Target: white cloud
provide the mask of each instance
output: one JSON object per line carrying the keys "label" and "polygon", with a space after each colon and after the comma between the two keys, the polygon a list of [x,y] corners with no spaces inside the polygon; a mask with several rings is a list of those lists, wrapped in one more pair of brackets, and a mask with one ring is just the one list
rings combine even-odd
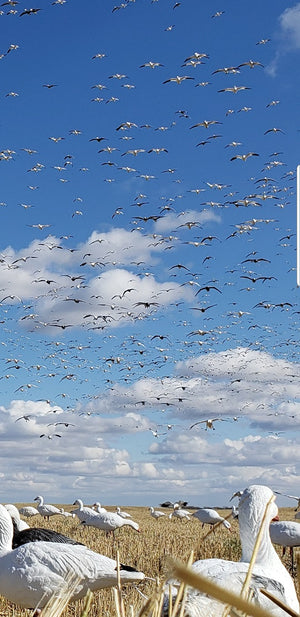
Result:
{"label": "white cloud", "polygon": [[[93,232],[86,242],[80,244],[71,251],[54,236],[48,236],[42,243],[36,240],[23,250],[15,251],[11,246],[3,251],[4,258],[0,265],[0,287],[6,290],[1,299],[3,304],[11,304],[30,303],[30,307],[20,319],[20,325],[29,331],[42,330],[56,332],[67,327],[100,329],[119,326],[146,317],[151,312],[175,302],[193,299],[192,290],[175,282],[167,270],[164,282],[158,281],[149,269],[160,260],[168,241],[159,234],[148,235],[135,230],[134,234],[119,227],[105,233]],[[134,267],[139,264],[139,274],[134,274]],[[140,267],[144,263],[147,270]]]}
{"label": "white cloud", "polygon": [[[292,375],[299,375],[299,365],[253,349],[237,348],[218,353],[207,353],[175,365],[175,375],[159,379],[147,377],[99,391],[77,401],[77,408],[67,408],[67,399],[62,399],[59,406],[43,401],[14,399],[9,405],[0,407],[0,426],[1,440],[0,467],[3,474],[2,487],[8,499],[13,501],[32,500],[38,492],[55,502],[72,502],[79,496],[89,504],[97,499],[107,504],[118,494],[123,503],[155,504],[166,499],[184,498],[200,505],[225,505],[233,492],[252,482],[268,483],[274,489],[297,494],[300,465],[299,449],[294,430],[299,427],[300,411],[298,395]],[[208,419],[221,418],[213,424],[215,430],[207,429],[205,422],[189,429],[193,423]],[[109,359],[121,369],[127,365],[125,350],[123,356]]]}
{"label": "white cloud", "polygon": [[299,2],[291,8],[286,8],[280,16],[279,21],[282,35],[288,43],[289,46],[296,49],[300,49],[300,4]]}
{"label": "white cloud", "polygon": [[214,222],[212,223],[221,223],[221,217],[211,210],[210,211],[205,209],[201,212],[194,210],[186,210],[179,214],[175,213],[171,213],[164,216],[158,220],[155,224],[155,230],[160,233],[171,231],[176,231],[181,226],[186,225],[186,229],[189,229],[187,223],[195,223],[190,228],[194,230],[198,228],[200,229],[204,223]]}
{"label": "white cloud", "polygon": [[286,8],[280,15],[278,19],[280,28],[278,33],[279,47],[276,51],[274,57],[266,67],[266,71],[271,77],[275,77],[277,74],[279,65],[283,55],[289,51],[294,49],[295,50],[300,49],[300,3],[298,2],[295,6]]}

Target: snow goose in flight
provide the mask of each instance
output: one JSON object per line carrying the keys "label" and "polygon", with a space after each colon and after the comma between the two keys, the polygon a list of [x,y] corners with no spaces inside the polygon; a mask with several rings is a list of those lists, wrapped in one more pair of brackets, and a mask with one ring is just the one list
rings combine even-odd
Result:
{"label": "snow goose in flight", "polygon": [[[250,589],[253,593],[252,601],[269,610],[271,614],[277,617],[284,617],[286,613],[269,600],[259,591],[263,587],[295,611],[299,612],[299,605],[293,580],[281,561],[272,544],[269,532],[269,525],[271,521],[278,513],[278,509],[274,502],[274,495],[269,487],[258,485],[252,485],[242,492],[239,504],[239,523],[242,552],[241,561],[235,562],[222,559],[207,559],[196,561],[192,567],[195,572],[205,576],[220,586],[237,593],[241,592],[249,567],[258,534],[263,524],[261,540],[252,573],[250,584]],[[224,605],[195,590],[189,590],[185,605],[185,614],[191,617],[203,617],[209,615],[216,617],[222,617],[224,610]]]}
{"label": "snow goose in flight", "polygon": [[62,511],[58,508],[52,505],[48,504],[44,504],[44,500],[42,496],[38,496],[33,500],[38,502],[37,509],[40,515],[44,517],[46,520],[50,520],[50,516],[56,515],[60,515]]}
{"label": "snow goose in flight", "polygon": [[229,522],[219,515],[217,511],[213,509],[207,508],[202,508],[193,513],[193,516],[199,520],[202,524],[203,528],[205,524],[209,524],[213,528],[216,523],[221,523],[229,530],[232,528]]}
{"label": "snow goose in flight", "polygon": [[[56,543],[34,542],[29,543],[12,550],[13,526],[11,518],[4,506],[0,504],[0,594],[10,601],[26,608],[43,607],[51,596],[56,595],[63,587],[68,576],[77,575],[80,580],[72,595],[72,601],[84,597],[88,589],[96,590],[117,585],[117,578],[116,561],[93,551],[82,545],[73,545]],[[120,572],[121,582],[137,582],[144,579],[144,574],[128,566],[121,565]]]}

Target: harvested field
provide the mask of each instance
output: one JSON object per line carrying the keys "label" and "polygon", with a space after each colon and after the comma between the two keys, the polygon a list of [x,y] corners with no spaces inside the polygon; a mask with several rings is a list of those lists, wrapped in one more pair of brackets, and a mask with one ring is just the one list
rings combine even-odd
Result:
{"label": "harvested field", "polygon": [[[39,516],[30,519],[30,526],[37,526],[54,529],[84,543],[93,550],[113,558],[119,553],[120,562],[131,565],[144,572],[146,576],[163,581],[167,574],[167,558],[171,556],[187,563],[192,549],[194,553],[194,560],[215,557],[236,561],[240,560],[240,545],[237,521],[230,518],[232,529],[229,533],[222,525],[207,536],[208,527],[202,529],[201,524],[195,519],[182,521],[168,518],[169,510],[165,508],[166,516],[156,521],[150,516],[148,508],[126,506],[126,510],[140,525],[141,533],[137,533],[129,527],[124,527],[115,533],[115,537],[106,537],[104,532],[94,528],[79,525],[77,519],[54,516],[48,523]],[[95,593],[89,610],[89,617],[111,617],[116,615],[116,607],[113,589],[107,589]],[[128,585],[122,589],[126,617],[138,614],[146,600],[133,586]],[[21,609],[0,597],[0,617],[25,617],[33,612]],[[64,613],[65,617],[81,617],[83,609],[83,600],[68,606]],[[147,597],[154,593],[156,585],[155,580],[146,580],[139,584],[138,588]],[[285,507],[279,512],[281,520],[294,520],[294,509]],[[290,570],[290,557],[288,551],[284,559],[285,566]],[[226,517],[230,514],[230,510],[218,510],[221,515]],[[59,505],[67,511],[71,510],[73,506]],[[108,510],[115,511],[115,507],[107,506]],[[281,555],[282,549],[277,547],[278,554]]]}

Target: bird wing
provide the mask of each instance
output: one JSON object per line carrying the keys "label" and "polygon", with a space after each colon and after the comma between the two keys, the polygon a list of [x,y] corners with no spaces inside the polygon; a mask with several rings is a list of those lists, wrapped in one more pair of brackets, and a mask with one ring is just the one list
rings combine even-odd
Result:
{"label": "bird wing", "polygon": [[49,529],[43,528],[29,528],[18,532],[14,534],[12,546],[13,549],[30,542],[42,541],[49,542],[55,542],[67,544],[79,545],[83,545],[83,544],[72,539],[65,535]]}

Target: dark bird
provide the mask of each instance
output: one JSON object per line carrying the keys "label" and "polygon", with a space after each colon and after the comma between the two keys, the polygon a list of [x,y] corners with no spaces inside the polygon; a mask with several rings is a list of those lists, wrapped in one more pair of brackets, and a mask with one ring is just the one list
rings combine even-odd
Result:
{"label": "dark bird", "polygon": [[244,260],[240,263],[252,262],[250,263],[258,263],[262,261],[269,263],[271,263],[271,261],[267,259],[263,258],[249,258]]}
{"label": "dark bird", "polygon": [[134,306],[144,306],[146,308],[150,308],[152,306],[159,306],[159,303],[155,302],[151,302],[145,301],[146,302],[141,301],[136,303],[135,302]]}
{"label": "dark bird", "polygon": [[264,132],[264,136],[265,135],[272,132],[275,133],[280,133],[284,134],[284,131],[282,129],[274,127],[274,128],[269,129]]}
{"label": "dark bird", "polygon": [[20,17],[24,15],[28,15],[35,14],[42,9],[38,8],[31,8],[29,9],[24,9],[22,13],[20,13]]}
{"label": "dark bird", "polygon": [[216,307],[214,306],[218,306],[215,304],[214,305],[210,305],[206,307],[192,307],[191,310],[196,310],[201,312],[204,313],[211,308]]}
{"label": "dark bird", "polygon": [[217,292],[222,293],[217,287],[213,286],[205,286],[203,287],[202,287],[197,291],[195,295],[198,295],[201,291],[205,291],[208,292],[213,289],[214,290],[219,291]]}

